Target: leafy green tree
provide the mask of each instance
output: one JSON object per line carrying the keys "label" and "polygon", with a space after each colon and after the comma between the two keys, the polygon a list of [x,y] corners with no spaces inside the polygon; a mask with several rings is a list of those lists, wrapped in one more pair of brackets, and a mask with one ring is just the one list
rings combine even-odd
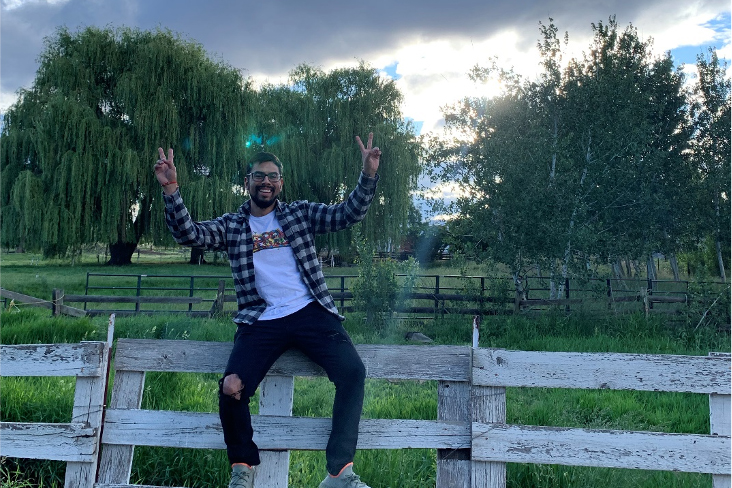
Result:
{"label": "leafy green tree", "polygon": [[2,245],[41,250],[49,257],[78,253],[84,244],[109,243],[112,264],[127,264],[139,242],[172,243],[164,223],[161,192],[152,170],[159,146],[175,148],[179,179],[192,212],[204,219],[232,208],[241,197],[232,192],[232,181],[244,152],[244,112],[250,92],[239,71],[207,56],[200,45],[163,30],[149,31],[89,27],[76,33],[62,27],[46,41],[33,87],[20,92],[19,100],[8,110],[4,122],[0,163],[3,176],[0,197],[2,208]]}
{"label": "leafy green tree", "polygon": [[726,75],[726,63],[721,63],[715,50],[711,49],[708,57],[702,54],[697,57],[698,79],[695,85],[692,112],[695,132],[692,142],[692,159],[700,180],[700,197],[695,221],[700,223],[699,236],[713,238],[719,275],[726,282],[725,265],[724,256],[730,256],[730,201],[731,175],[730,161],[732,157],[730,148],[731,116],[730,80]]}
{"label": "leafy green tree", "polygon": [[[291,72],[288,84],[263,86],[257,93],[257,100],[252,111],[252,132],[247,153],[266,150],[277,154],[284,166],[283,198],[333,203],[341,201],[356,183],[361,166],[355,136],[365,137],[369,131],[374,133],[374,144],[382,150],[382,163],[379,168],[380,179],[375,204],[370,208],[368,218],[357,227],[370,242],[385,244],[398,243],[406,228],[408,211],[411,205],[411,190],[415,187],[420,168],[418,156],[419,147],[411,125],[404,121],[400,109],[402,97],[394,82],[380,76],[376,70],[362,63],[358,67],[338,69],[328,72],[306,65],[300,65]],[[322,235],[320,244],[345,251],[353,241],[351,231]]]}
{"label": "leafy green tree", "polygon": [[689,208],[683,186],[694,175],[684,154],[689,136],[682,77],[673,67],[669,55],[653,58],[650,41],[641,41],[632,25],[621,31],[612,17],[608,23],[593,24],[594,41],[584,59],[573,59],[562,69],[562,45],[568,43],[566,34],[562,40],[554,23],[541,27],[542,39],[539,43],[543,72],[531,83],[495,66],[476,69],[470,74],[478,81],[494,74],[504,81],[506,89],[499,97],[466,99],[445,111],[449,140],[445,142],[434,141],[429,157],[438,180],[459,182],[466,196],[457,200],[454,209],[458,217],[450,226],[464,248],[509,266],[518,282],[526,267],[547,268],[558,284],[552,288],[551,296],[561,296],[561,284],[569,273],[587,273],[593,262],[602,262],[620,256],[645,256],[654,251],[675,252],[685,231]]}
{"label": "leafy green tree", "polygon": [[648,256],[655,251],[676,253],[686,231],[690,207],[685,187],[693,176],[692,168],[684,154],[688,147],[689,129],[682,75],[674,68],[670,55],[654,58],[651,53],[651,40],[641,41],[634,26],[621,31],[612,17],[607,24],[593,24],[595,37],[592,48],[581,63],[571,63],[566,97],[574,112],[567,119],[571,145],[577,149],[574,160],[586,159],[582,174],[586,174],[585,200],[590,206],[589,235],[596,236],[583,251],[610,261],[625,254],[637,257]]}

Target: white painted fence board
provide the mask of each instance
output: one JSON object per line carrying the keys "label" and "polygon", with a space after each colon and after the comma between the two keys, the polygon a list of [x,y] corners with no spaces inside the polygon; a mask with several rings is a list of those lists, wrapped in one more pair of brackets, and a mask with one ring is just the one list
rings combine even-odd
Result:
{"label": "white painted fence board", "polygon": [[[193,487],[174,487],[151,485],[124,484],[120,484],[114,483],[115,484],[106,483],[96,483],[93,488],[196,488],[196,485],[193,485]],[[207,486],[206,488],[211,488]]]}
{"label": "white painted fence board", "polygon": [[[474,421],[473,426],[477,423],[492,423],[506,424],[506,387],[490,387],[473,385],[471,393],[471,417]],[[476,460],[473,444],[471,454],[473,462],[471,479],[474,487],[497,488],[506,488],[506,464],[500,460]],[[471,427],[471,435],[474,443],[475,436],[479,434]]]}
{"label": "white painted fence board", "polygon": [[599,353],[572,353],[515,351],[496,349],[479,349],[474,354],[473,384],[489,386],[602,389],[730,394],[731,375],[729,358],[722,357]]}
{"label": "white painted fence board", "polygon": [[730,473],[730,437],[687,434],[672,434],[647,432],[605,431],[581,429],[473,423],[473,448],[472,455],[474,460],[545,464],[691,472],[718,474]]}
{"label": "white painted fence board", "polygon": [[[406,379],[468,381],[470,374],[470,351],[468,347],[458,346],[407,346],[357,345],[356,348],[365,365],[369,377],[389,379]],[[232,343],[133,339],[119,339],[115,356],[115,366],[116,370],[219,373],[224,371],[232,347]],[[270,369],[270,374],[285,376],[324,376],[324,371],[298,351],[292,350],[285,353]]]}
{"label": "white painted fence board", "polygon": [[[710,430],[712,435],[719,435],[728,436],[732,435],[732,395],[724,395],[712,394],[709,396],[710,416]],[[713,488],[732,488],[732,475],[728,472],[725,474],[717,474],[713,475]],[[730,353],[711,352],[709,356],[730,358]]]}
{"label": "white painted fence board", "polygon": [[92,462],[96,456],[96,430],[81,423],[62,424],[58,423],[36,423],[0,422],[0,456],[36,459],[44,459],[62,461]]}
{"label": "white painted fence board", "polygon": [[[259,415],[270,415],[291,416],[294,397],[294,377],[288,376],[267,375],[260,385],[259,404]],[[290,455],[289,451],[274,451],[260,450],[260,464],[255,471],[255,488],[288,488],[289,465]]]}
{"label": "white painted fence board", "polygon": [[[106,414],[102,443],[107,444],[122,444],[188,448],[204,448],[221,449],[225,448],[218,414],[212,413],[109,409]],[[359,428],[358,449],[389,449],[422,448],[455,449],[470,446],[470,423],[418,420],[362,419]],[[331,419],[325,418],[265,416],[253,415],[252,421],[255,433],[254,440],[262,450],[278,449],[297,450],[324,450],[330,433]]]}
{"label": "white painted fence board", "polygon": [[[196,488],[196,485],[193,485],[193,487],[174,487],[151,485],[124,484],[111,483],[113,484],[107,483],[96,483],[93,488]],[[206,488],[211,488],[207,486]]]}
{"label": "white painted fence board", "polygon": [[101,376],[106,374],[106,369],[102,367],[105,362],[105,344],[100,342],[85,342],[77,344],[0,345],[0,375],[8,376]]}
{"label": "white painted fence board", "polygon": [[[471,466],[469,445],[462,449],[441,449],[437,451],[436,480],[436,485],[441,488],[471,488]],[[437,419],[443,421],[470,422],[470,398],[471,388],[469,382],[455,382],[439,381],[438,386],[438,398]]]}
{"label": "white painted fence board", "polygon": [[[102,448],[98,481],[104,483],[129,483],[134,452],[134,445],[103,445]],[[137,371],[116,371],[109,409],[136,409],[140,407],[143,394],[145,373]],[[108,412],[105,416],[105,426],[102,438],[102,444],[107,430]]]}
{"label": "white painted fence board", "polygon": [[71,461],[67,463],[64,486],[68,488],[92,487],[97,474],[97,466],[100,441],[100,435],[102,427],[103,407],[105,403],[105,398],[109,357],[109,343],[103,343],[100,368],[105,373],[98,377],[77,377],[75,386],[74,403],[72,414],[72,422],[81,422],[85,425],[94,429],[96,433],[94,440],[95,455],[90,462],[83,462]]}

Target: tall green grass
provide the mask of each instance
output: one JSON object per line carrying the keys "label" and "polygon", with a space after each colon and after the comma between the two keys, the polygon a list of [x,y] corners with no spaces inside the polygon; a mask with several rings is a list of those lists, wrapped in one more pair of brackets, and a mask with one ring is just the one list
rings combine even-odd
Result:
{"label": "tall green grass", "polygon": [[[480,346],[527,350],[705,355],[710,351],[730,351],[729,334],[704,325],[698,328],[670,326],[659,317],[638,315],[590,317],[558,311],[537,316],[490,316],[483,319]],[[698,433],[709,433],[708,402],[703,395],[645,392],[509,388],[507,392],[507,415],[509,423],[574,427]],[[509,487],[675,487],[692,488],[712,486],[710,476],[703,475],[631,470],[538,465],[508,464]],[[226,486],[229,475],[224,451],[136,447],[131,481],[141,484],[179,486]],[[2,421],[65,422],[70,418],[74,384],[72,378],[4,378],[2,382]],[[3,344],[25,343],[78,342],[84,340],[103,340],[106,336],[107,318],[50,318],[47,310],[22,307],[2,312],[0,338]],[[428,449],[384,451],[359,450],[356,459],[356,471],[373,487],[421,488],[435,485],[436,452]],[[350,314],[344,324],[356,343],[405,344],[404,332],[417,330],[431,337],[435,344],[471,344],[472,318],[455,316],[403,317],[390,320],[382,330],[376,331],[358,314]],[[202,374],[147,373],[142,408],[217,412],[217,375]],[[367,418],[436,419],[437,385],[433,382],[396,382],[368,380],[363,415]],[[231,341],[235,328],[227,318],[195,319],[177,315],[117,317],[115,337]],[[66,464],[47,461],[1,459],[0,468],[1,488],[62,487]],[[293,415],[329,417],[334,393],[332,385],[324,378],[296,378]],[[294,451],[291,456],[290,487],[316,486],[325,475],[324,453]],[[50,274],[50,283],[63,280]]]}

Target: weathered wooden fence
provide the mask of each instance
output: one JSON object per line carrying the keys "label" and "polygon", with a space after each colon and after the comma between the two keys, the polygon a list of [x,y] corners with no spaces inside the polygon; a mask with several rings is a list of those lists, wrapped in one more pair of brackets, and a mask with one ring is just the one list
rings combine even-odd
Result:
{"label": "weathered wooden fence", "polygon": [[78,344],[21,345],[0,345],[0,372],[3,377],[19,377],[70,376],[76,378],[75,391],[71,421],[67,423],[46,423],[0,422],[0,456],[67,461],[65,488],[80,488],[91,487],[96,478],[105,391],[108,375],[109,348],[106,342],[85,342]]}
{"label": "weathered wooden fence", "polygon": [[[236,308],[225,304],[236,304],[236,296],[226,288],[224,280],[221,280],[216,293],[208,297],[201,296],[131,295],[92,295],[66,294],[62,289],[55,289],[50,301],[32,297],[8,290],[0,289],[0,298],[13,300],[18,303],[49,308],[54,315],[89,316],[107,315],[113,313],[121,316],[127,315],[171,313],[184,313],[191,316],[210,317],[218,314],[235,313]],[[517,294],[514,299],[505,299],[490,297],[477,298],[463,295],[442,293],[413,293],[404,297],[397,311],[404,313],[435,314],[489,315],[515,313],[539,307],[563,307],[567,311],[574,305],[598,304],[599,300],[577,298],[573,299],[529,299]],[[612,309],[617,303],[640,302],[640,309],[647,314],[653,310],[654,304],[690,304],[688,296],[671,296],[655,295],[642,290],[637,295],[609,296],[605,301],[608,309]],[[332,295],[343,311],[352,311],[353,307],[343,304],[353,299],[353,294],[348,291],[332,291]],[[404,303],[415,300],[430,302],[431,306],[411,306]],[[453,305],[461,302],[473,302],[482,306],[469,308]],[[88,308],[89,304],[107,304],[110,308]],[[512,308],[495,309],[486,305],[493,304],[498,307],[511,304]],[[162,305],[167,308],[142,308],[144,305]],[[72,307],[68,303],[83,304],[84,308]],[[133,308],[119,309],[124,304],[130,304]],[[158,287],[158,291],[167,289]]]}
{"label": "weathered wooden fence", "polygon": [[[437,420],[387,419],[363,419],[360,426],[359,449],[431,448],[437,450],[437,487],[505,487],[506,463],[517,462],[711,473],[715,488],[730,486],[730,354],[713,354],[707,357],[662,355],[532,352],[450,346],[391,346],[359,345],[358,350],[366,366],[368,377],[395,380],[431,380],[437,382]],[[97,488],[121,488],[129,485],[135,445],[224,449],[222,433],[217,413],[141,410],[146,372],[222,373],[232,344],[210,342],[120,339],[116,347],[112,394],[101,431],[106,345],[98,342],[75,345],[2,346],[2,376],[77,375],[77,392],[71,424],[2,424],[1,455],[69,461],[66,487],[91,487],[101,433],[101,455]],[[506,424],[506,391],[507,387],[597,389],[686,392],[709,395],[710,435],[600,430]],[[287,487],[289,450],[324,450],[331,425],[328,418],[292,417],[294,376],[323,376],[322,370],[294,350],[279,359],[261,386],[259,415],[254,416],[255,439],[263,451],[255,487]]]}

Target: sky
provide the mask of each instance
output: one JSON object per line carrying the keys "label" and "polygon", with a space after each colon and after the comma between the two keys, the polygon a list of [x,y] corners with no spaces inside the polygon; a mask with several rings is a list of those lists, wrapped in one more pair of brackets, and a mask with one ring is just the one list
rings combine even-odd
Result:
{"label": "sky", "polygon": [[[593,23],[605,23],[614,15],[621,30],[632,24],[643,40],[652,39],[655,54],[670,52],[677,66],[684,65],[690,81],[694,78],[696,57],[714,46],[719,57],[731,64],[731,0],[368,0],[269,0],[254,2],[247,0],[0,0],[0,115],[17,99],[16,90],[32,86],[45,39],[63,25],[73,31],[89,26],[108,27],[123,26],[144,29],[166,28],[186,39],[200,43],[212,58],[224,61],[257,83],[287,83],[289,72],[303,62],[327,71],[364,62],[395,80],[404,98],[402,114],[413,121],[417,133],[439,131],[443,123],[441,108],[469,95],[490,95],[491,86],[478,87],[469,81],[468,72],[475,65],[488,66],[492,59],[531,80],[538,73],[540,24],[548,25],[551,18],[561,34],[568,32],[569,40],[565,59],[578,58],[590,47]],[[455,188],[440,186],[432,189],[427,198],[454,199]]]}
{"label": "sky", "polygon": [[0,114],[17,99],[16,90],[31,87],[45,36],[51,36],[60,25],[76,30],[89,26],[124,26],[145,29],[166,28],[202,45],[211,57],[225,61],[256,82],[287,83],[288,72],[303,62],[326,70],[353,65],[363,61],[395,80],[404,97],[402,112],[423,134],[441,127],[441,108],[476,90],[466,75],[474,65],[487,66],[491,57],[497,58],[500,65],[532,78],[538,69],[539,22],[547,24],[551,17],[561,33],[569,32],[569,57],[579,57],[589,48],[592,35],[591,25],[615,16],[621,29],[632,23],[643,39],[653,38],[656,53],[671,52],[676,62],[686,63],[692,77],[696,55],[705,52],[706,46],[714,46],[722,59],[731,59],[730,0],[491,0],[374,0],[370,1],[274,0],[256,2],[238,0],[0,0]]}

